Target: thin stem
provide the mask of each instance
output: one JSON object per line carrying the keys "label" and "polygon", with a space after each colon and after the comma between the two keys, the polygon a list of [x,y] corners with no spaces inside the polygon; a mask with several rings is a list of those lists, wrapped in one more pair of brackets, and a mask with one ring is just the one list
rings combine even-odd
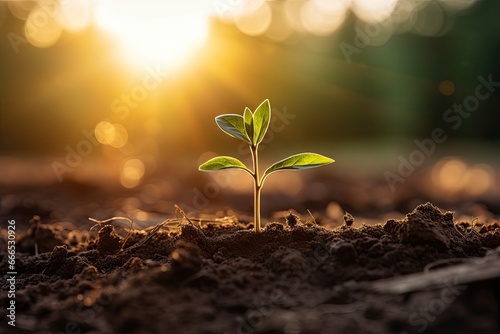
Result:
{"label": "thin stem", "polygon": [[254,190],[254,221],[256,234],[260,232],[260,200],[261,186],[259,174],[259,170],[258,153],[257,154],[258,146],[256,145],[251,145],[250,148],[252,154],[253,166]]}
{"label": "thin stem", "polygon": [[261,188],[260,186],[256,186],[255,190],[254,199],[254,211],[255,229],[256,233],[259,233],[260,231],[260,224],[261,226],[260,219],[260,200]]}

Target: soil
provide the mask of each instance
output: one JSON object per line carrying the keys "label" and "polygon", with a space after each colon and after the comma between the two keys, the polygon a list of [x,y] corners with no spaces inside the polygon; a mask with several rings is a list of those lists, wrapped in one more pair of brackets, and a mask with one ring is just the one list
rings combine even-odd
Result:
{"label": "soil", "polygon": [[[91,231],[80,229],[68,230],[34,220],[27,231],[18,235],[16,267],[16,331],[4,321],[0,322],[0,332],[9,333],[352,333],[500,333],[500,227],[497,222],[478,226],[454,220],[453,212],[443,212],[428,202],[417,207],[402,220],[391,219],[382,224],[353,226],[355,217],[346,213],[344,225],[334,228],[320,226],[314,221],[303,221],[291,212],[279,222],[268,223],[260,234],[255,234],[252,224],[241,223],[234,217],[219,219],[171,219],[143,230],[126,228],[115,220],[97,223]],[[5,245],[1,245],[1,273],[8,272]],[[1,298],[3,304],[7,305],[8,278],[4,275]],[[5,306],[0,312],[3,319],[7,316]]]}

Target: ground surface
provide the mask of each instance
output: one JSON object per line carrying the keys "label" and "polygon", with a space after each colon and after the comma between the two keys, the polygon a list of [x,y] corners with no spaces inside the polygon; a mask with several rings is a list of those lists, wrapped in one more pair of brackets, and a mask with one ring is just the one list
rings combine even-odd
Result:
{"label": "ground surface", "polygon": [[[172,219],[162,224],[142,230],[128,230],[116,221],[99,224],[92,230],[70,230],[34,221],[27,232],[17,236],[16,332],[26,333],[288,333],[500,333],[500,251],[500,227],[497,222],[476,226],[454,220],[453,213],[441,211],[430,203],[419,206],[402,220],[389,220],[376,225],[348,226],[351,220],[346,216],[346,224],[335,228],[326,228],[314,222],[303,222],[291,213],[276,223],[269,223],[261,234],[254,234],[251,225],[241,223],[234,217],[218,220]],[[7,283],[4,275],[1,298],[3,304],[7,305]],[[2,273],[7,272],[7,256],[2,252],[0,268]],[[12,328],[2,321],[0,332],[12,332]],[[35,256],[35,244],[41,254]],[[5,307],[0,312],[5,320]]]}

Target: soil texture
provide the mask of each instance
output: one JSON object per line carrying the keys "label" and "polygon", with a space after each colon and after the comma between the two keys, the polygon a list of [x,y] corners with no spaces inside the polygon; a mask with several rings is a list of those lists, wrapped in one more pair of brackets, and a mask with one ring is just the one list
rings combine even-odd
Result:
{"label": "soil texture", "polygon": [[[171,219],[143,230],[124,228],[114,221],[98,222],[91,232],[75,229],[68,232],[34,220],[26,232],[18,235],[16,267],[16,331],[2,320],[0,332],[7,333],[282,333],[290,334],[309,333],[500,333],[500,227],[497,222],[479,226],[454,220],[453,212],[443,212],[428,202],[417,207],[402,220],[390,219],[384,223],[351,227],[355,217],[346,214],[344,226],[327,228],[312,221],[303,221],[291,212],[280,222],[268,223],[260,234],[256,234],[251,224],[239,223],[236,217],[201,221],[197,219]],[[7,255],[2,244],[1,265],[2,274],[8,271]],[[3,276],[1,300],[7,306],[7,277]],[[5,320],[6,307],[0,311]]]}

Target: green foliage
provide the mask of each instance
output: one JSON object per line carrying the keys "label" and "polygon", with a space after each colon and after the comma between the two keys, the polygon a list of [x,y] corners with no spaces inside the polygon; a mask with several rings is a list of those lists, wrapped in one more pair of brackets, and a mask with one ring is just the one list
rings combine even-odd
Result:
{"label": "green foliage", "polygon": [[242,169],[250,173],[252,172],[239,160],[235,158],[227,156],[220,156],[211,159],[199,166],[199,171],[210,171],[234,168]]}
{"label": "green foliage", "polygon": [[267,99],[259,105],[256,110],[253,114],[253,145],[257,145],[261,143],[268,129],[270,122],[271,114],[271,110],[269,101]]}
{"label": "green foliage", "polygon": [[333,159],[314,153],[302,153],[291,156],[280,161],[274,164],[267,169],[261,177],[259,174],[258,151],[258,147],[264,138],[269,126],[271,118],[271,109],[269,101],[266,99],[252,112],[249,108],[245,108],[243,116],[235,114],[226,114],[218,116],[215,119],[217,124],[223,132],[248,144],[253,157],[253,170],[250,169],[239,160],[235,158],[227,156],[222,156],[213,158],[199,166],[199,171],[213,171],[234,168],[243,170],[252,175],[254,182],[254,220],[256,232],[260,232],[260,192],[265,180],[271,173],[282,170],[295,170],[313,168],[323,166],[334,162]]}
{"label": "green foliage", "polygon": [[[253,138],[253,127],[254,129],[253,120],[253,114],[249,108],[247,106],[244,111],[244,117],[243,115],[245,125],[245,129],[246,133],[249,138]],[[253,140],[252,143],[253,145]]]}
{"label": "green foliage", "polygon": [[231,136],[239,139],[251,145],[251,141],[249,137],[245,128],[245,123],[243,118],[241,115],[233,114],[227,114],[221,115],[215,118],[217,124],[221,130]]}
{"label": "green foliage", "polygon": [[289,157],[278,162],[269,167],[265,172],[263,177],[267,177],[271,173],[281,170],[290,169],[305,169],[318,167],[329,164],[334,162],[334,160],[330,158],[314,153],[301,153]]}

